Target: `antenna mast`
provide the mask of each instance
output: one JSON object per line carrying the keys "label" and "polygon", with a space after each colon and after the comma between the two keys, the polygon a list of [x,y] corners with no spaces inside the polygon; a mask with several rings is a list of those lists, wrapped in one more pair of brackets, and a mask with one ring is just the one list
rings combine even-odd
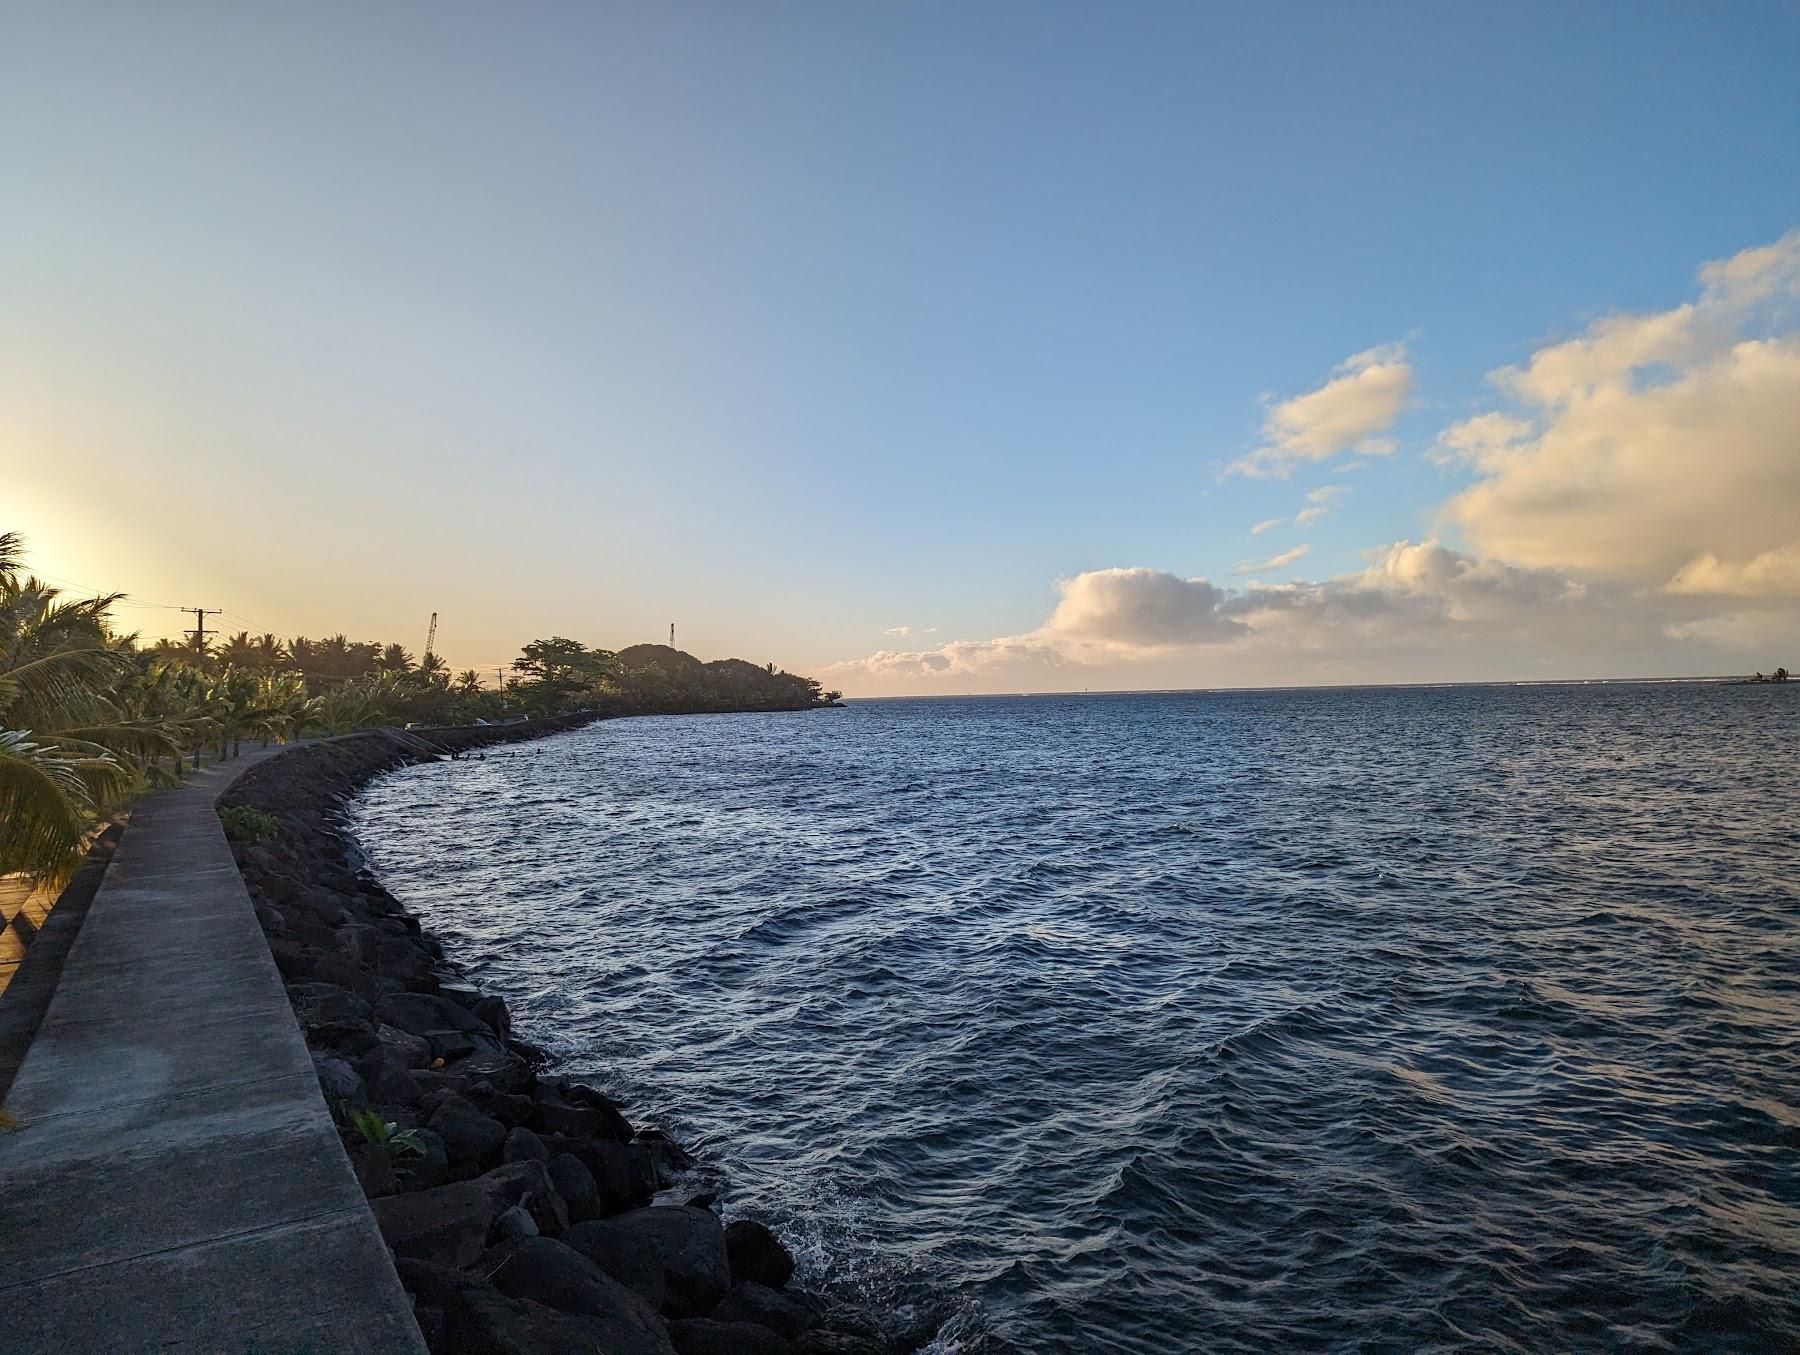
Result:
{"label": "antenna mast", "polygon": [[671,621],[669,633],[669,644],[670,648],[675,648],[675,623]]}

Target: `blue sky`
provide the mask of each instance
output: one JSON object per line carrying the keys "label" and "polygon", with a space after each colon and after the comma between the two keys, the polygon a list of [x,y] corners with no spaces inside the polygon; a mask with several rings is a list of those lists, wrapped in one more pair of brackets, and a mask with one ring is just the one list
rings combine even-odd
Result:
{"label": "blue sky", "polygon": [[[1444,428],[1497,404],[1488,376],[1616,314],[1660,315],[1697,297],[1696,270],[1800,226],[1800,8],[1789,6],[744,4],[482,6],[8,5],[0,67],[0,158],[13,189],[0,204],[0,474],[45,570],[167,601],[215,601],[276,630],[408,636],[436,608],[452,661],[491,664],[549,630],[616,645],[655,637],[674,618],[693,649],[819,669],[880,651],[1033,634],[1059,602],[1058,581],[1117,567],[1232,583],[1344,579],[1393,542],[1431,542],[1485,561],[1443,505],[1496,470],[1431,454]],[[1229,470],[1263,444],[1266,406],[1320,388],[1351,355],[1397,343],[1410,378],[1383,455],[1342,454],[1271,477]],[[1134,685],[1263,679],[1207,641],[995,669],[995,685]],[[1734,658],[1714,649],[1549,647],[1542,662],[1577,672]],[[852,688],[913,690],[933,673],[837,669]],[[1744,316],[1742,336],[1788,343],[1792,316],[1778,305]],[[1310,489],[1349,486],[1310,528],[1292,524]],[[1307,556],[1249,577],[1233,569],[1305,545]],[[1364,659],[1316,675],[1384,676]],[[1568,567],[1544,550],[1506,565]],[[1756,554],[1786,547],[1779,521]],[[1705,618],[1659,617],[1660,634]]]}

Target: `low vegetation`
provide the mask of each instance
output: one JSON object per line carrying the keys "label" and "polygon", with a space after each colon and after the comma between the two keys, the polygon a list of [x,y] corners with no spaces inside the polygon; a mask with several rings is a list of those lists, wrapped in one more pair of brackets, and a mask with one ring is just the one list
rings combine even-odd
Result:
{"label": "low vegetation", "polygon": [[[24,571],[22,538],[0,533],[0,874],[25,872],[54,882],[73,872],[103,817],[144,788],[174,783],[207,752],[225,757],[247,739],[267,742],[381,726],[474,724],[589,710],[604,714],[792,710],[833,703],[838,697],[810,679],[737,660],[704,663],[670,647],[643,644],[614,653],[559,636],[530,643],[499,686],[485,686],[473,670],[453,675],[436,654],[418,661],[400,644],[242,633],[200,643],[161,640],[148,645],[114,628],[110,614],[123,595],[73,599]],[[253,833],[257,825],[226,823],[228,833]]]}

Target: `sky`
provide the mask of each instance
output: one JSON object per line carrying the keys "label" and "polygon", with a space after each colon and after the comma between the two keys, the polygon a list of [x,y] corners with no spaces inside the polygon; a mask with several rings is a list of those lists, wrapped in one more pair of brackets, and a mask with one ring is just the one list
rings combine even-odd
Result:
{"label": "sky", "polygon": [[856,695],[1711,674],[1800,664],[1800,4],[818,3],[123,5],[0,3],[0,528],[26,533],[31,564],[74,589],[129,591],[123,621],[153,638],[186,625],[173,606],[222,607],[209,626],[422,643],[432,611],[450,664],[490,669],[552,632],[613,648],[668,637],[701,656],[773,661]]}

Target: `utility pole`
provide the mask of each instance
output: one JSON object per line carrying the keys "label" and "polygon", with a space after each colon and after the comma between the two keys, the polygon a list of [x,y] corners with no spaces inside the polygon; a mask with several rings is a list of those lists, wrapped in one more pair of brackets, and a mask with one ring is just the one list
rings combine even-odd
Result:
{"label": "utility pole", "polygon": [[220,613],[222,609],[207,609],[199,607],[182,608],[182,610],[195,613],[197,622],[196,627],[188,631],[195,639],[194,648],[197,654],[203,655],[205,651],[205,640],[206,630],[204,620],[205,616],[211,614],[215,615]]}

